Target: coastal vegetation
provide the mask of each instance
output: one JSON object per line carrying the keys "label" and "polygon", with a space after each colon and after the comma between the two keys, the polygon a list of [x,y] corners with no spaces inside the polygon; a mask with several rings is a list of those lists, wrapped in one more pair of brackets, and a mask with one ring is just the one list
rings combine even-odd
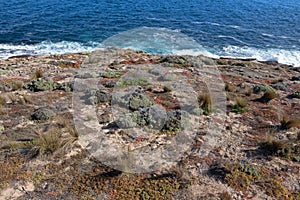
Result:
{"label": "coastal vegetation", "polygon": [[[226,93],[226,105],[228,109],[223,115],[214,103],[218,96],[212,96],[203,80],[204,72],[189,60],[190,56],[169,56],[153,55],[131,50],[119,50],[117,61],[101,66],[98,71],[82,74],[76,72],[89,54],[50,55],[38,60],[36,56],[16,58],[0,61],[1,70],[6,72],[0,74],[0,168],[6,170],[0,170],[0,198],[6,190],[23,187],[22,198],[34,197],[48,199],[184,199],[200,198],[205,199],[284,199],[295,200],[300,198],[298,183],[300,179],[299,169],[300,155],[300,127],[298,94],[300,83],[296,77],[300,77],[300,72],[291,67],[275,63],[264,63],[230,59],[213,60],[200,57],[202,63],[209,66],[215,64],[225,85],[220,91]],[[81,119],[92,128],[97,122],[100,132],[92,132],[96,137],[101,133],[115,144],[129,148],[146,147],[158,149],[172,142],[189,141],[184,136],[184,123],[199,122],[199,128],[194,132],[190,147],[173,166],[165,169],[135,174],[106,165],[93,156],[84,146],[80,138],[90,130],[79,131],[76,120]],[[168,75],[161,75],[154,69],[152,74],[158,73],[158,80],[153,82],[143,77],[126,77],[125,70],[136,64],[148,66],[152,63],[159,64],[173,72]],[[78,99],[84,108],[74,118],[74,82],[73,77],[84,80],[93,79],[97,80],[100,86],[86,91]],[[176,81],[178,77],[183,77],[194,89],[196,105],[189,105],[181,99],[169,82]],[[199,155],[208,139],[215,139],[216,143],[207,154]],[[112,112],[111,104],[117,107],[118,112],[126,111],[125,114],[117,115]],[[136,134],[135,129],[147,130],[147,135]],[[19,62],[19,67],[11,71],[9,66]],[[95,116],[89,116],[89,109],[95,109]],[[220,128],[220,134],[213,138],[213,133]],[[113,94],[114,90],[122,90],[119,96]],[[32,190],[26,189],[28,184],[35,186]],[[215,80],[211,70],[207,76]],[[185,119],[186,114],[196,118]],[[178,147],[168,146],[172,151]],[[280,73],[283,69],[288,73]],[[268,80],[271,75],[273,81]]]}

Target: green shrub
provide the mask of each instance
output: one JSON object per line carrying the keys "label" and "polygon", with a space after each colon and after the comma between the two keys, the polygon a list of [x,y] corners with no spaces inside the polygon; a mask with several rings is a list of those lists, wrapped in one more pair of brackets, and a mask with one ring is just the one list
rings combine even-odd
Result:
{"label": "green shrub", "polygon": [[116,86],[119,88],[120,88],[128,86],[143,86],[148,84],[147,79],[145,78],[136,78],[132,79],[128,79],[124,80],[123,79],[118,82],[117,82]]}
{"label": "green shrub", "polygon": [[106,72],[101,73],[101,77],[108,78],[118,78],[123,74],[120,72],[108,71],[104,71]]}

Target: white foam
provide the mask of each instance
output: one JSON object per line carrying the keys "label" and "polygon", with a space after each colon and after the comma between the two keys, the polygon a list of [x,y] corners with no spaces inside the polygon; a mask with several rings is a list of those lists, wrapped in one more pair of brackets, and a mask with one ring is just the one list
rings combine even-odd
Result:
{"label": "white foam", "polygon": [[184,55],[203,55],[215,58],[221,57],[242,58],[254,58],[260,61],[276,61],[280,63],[296,66],[300,66],[300,50],[288,50],[272,48],[266,48],[266,49],[250,47],[243,42],[233,37],[221,35],[218,36],[230,38],[244,44],[246,46],[232,46],[234,45],[227,46],[222,49],[213,49],[204,47],[191,38],[181,33],[180,30],[172,30],[164,28],[159,28],[143,27],[120,33],[110,38],[101,43],[92,42],[85,44],[74,42],[69,42],[65,41],[54,43],[50,41],[46,41],[32,45],[20,45],[0,44],[0,59],[4,59],[9,57],[21,55],[57,54],[71,53],[86,52],[90,52],[97,49],[112,46],[122,48],[129,48],[137,50],[143,50],[149,53]]}
{"label": "white foam", "polygon": [[272,35],[274,34],[262,33],[263,36],[271,37],[274,38],[276,36]]}
{"label": "white foam", "polygon": [[280,63],[286,64],[294,66],[300,66],[300,51],[296,50],[288,50],[271,48],[267,49],[261,49],[250,47],[249,47],[228,46],[223,48],[223,50],[217,53],[220,56],[224,56],[240,58],[254,58],[260,61],[276,61]]}
{"label": "white foam", "polygon": [[172,54],[177,55],[188,55],[195,56],[202,55],[213,58],[219,58],[219,56],[209,52],[207,50],[203,49],[202,50],[200,49],[196,50],[198,49],[184,49],[186,50],[182,49],[184,50],[174,50],[173,49]]}
{"label": "white foam", "polygon": [[242,29],[242,27],[237,25],[229,25],[227,26],[235,29]]}
{"label": "white foam", "polygon": [[84,44],[76,42],[71,42],[65,41],[54,43],[50,41],[44,41],[42,42],[37,44],[29,45],[20,45],[4,44],[0,44],[0,59],[5,59],[13,56],[28,55],[54,54],[76,53],[81,52],[89,52],[95,50],[99,43],[93,42],[87,43],[89,44]]}
{"label": "white foam", "polygon": [[193,39],[180,32],[180,30],[174,30],[163,28],[146,27],[142,27],[123,32],[116,35],[106,40],[102,43],[103,47],[109,47],[111,46],[123,48],[130,48],[138,50],[142,50],[146,51],[150,53],[169,54],[174,54],[174,52],[194,51],[195,52],[208,52],[198,43]]}
{"label": "white foam", "polygon": [[238,42],[245,45],[249,45],[247,43],[243,41],[232,36],[220,35],[216,36],[219,38],[228,38]]}

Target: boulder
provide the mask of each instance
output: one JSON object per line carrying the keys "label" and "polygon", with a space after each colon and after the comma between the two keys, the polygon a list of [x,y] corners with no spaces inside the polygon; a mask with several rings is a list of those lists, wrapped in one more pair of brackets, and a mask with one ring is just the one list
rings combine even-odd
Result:
{"label": "boulder", "polygon": [[272,84],[272,86],[274,89],[290,92],[291,91],[285,84],[281,83],[275,83],[277,84]]}
{"label": "boulder", "polygon": [[34,120],[47,120],[55,116],[56,115],[54,111],[51,110],[46,108],[39,108],[41,109],[37,109],[31,116],[31,119]]}

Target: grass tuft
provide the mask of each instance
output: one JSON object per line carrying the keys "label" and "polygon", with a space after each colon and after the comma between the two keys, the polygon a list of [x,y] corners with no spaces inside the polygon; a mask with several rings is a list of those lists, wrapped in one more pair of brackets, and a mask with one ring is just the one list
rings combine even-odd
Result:
{"label": "grass tuft", "polygon": [[207,94],[203,94],[199,96],[198,101],[200,108],[203,109],[205,115],[207,115],[211,113],[212,111],[212,100],[209,94],[205,93]]}
{"label": "grass tuft", "polygon": [[267,90],[261,98],[261,100],[263,103],[267,103],[273,99],[277,98],[280,96],[272,89],[268,89],[270,90]]}
{"label": "grass tuft", "polygon": [[225,82],[225,91],[230,92],[234,92],[236,90],[235,86],[227,82]]}
{"label": "grass tuft", "polygon": [[281,126],[280,125],[281,129],[286,130],[287,130],[293,127],[299,127],[300,125],[300,119],[298,118],[288,120],[284,117],[280,122]]}
{"label": "grass tuft", "polygon": [[55,127],[51,127],[48,131],[44,133],[38,132],[39,137],[36,139],[35,143],[35,147],[37,151],[41,154],[51,154],[53,153],[61,147],[61,139],[62,135],[61,131],[57,128]]}
{"label": "grass tuft", "polygon": [[70,125],[66,125],[66,127],[68,135],[61,140],[61,147],[65,150],[73,146],[72,145],[72,144],[79,139],[79,133],[75,128]]}
{"label": "grass tuft", "polygon": [[226,191],[223,191],[220,195],[220,199],[223,200],[232,200],[233,199],[230,194]]}
{"label": "grass tuft", "polygon": [[23,95],[23,100],[24,98],[25,103],[32,104],[33,102],[33,101],[31,97],[27,95]]}
{"label": "grass tuft", "polygon": [[0,108],[6,104],[6,98],[2,95],[0,95]]}
{"label": "grass tuft", "polygon": [[21,81],[14,81],[12,84],[12,91],[15,91],[21,89],[24,85],[25,84]]}
{"label": "grass tuft", "polygon": [[237,97],[236,100],[236,104],[232,106],[232,112],[238,113],[240,114],[246,111],[247,109],[246,110],[247,105],[247,101],[244,99],[240,97]]}
{"label": "grass tuft", "polygon": [[35,72],[35,73],[32,79],[34,79],[43,78],[44,76],[43,72],[41,71],[43,70],[37,69]]}
{"label": "grass tuft", "polygon": [[13,94],[8,94],[8,97],[13,104],[17,103],[19,99],[18,98],[15,94],[11,93]]}
{"label": "grass tuft", "polygon": [[43,72],[40,70],[36,70],[35,73],[35,77],[38,78],[43,78],[44,76]]}

